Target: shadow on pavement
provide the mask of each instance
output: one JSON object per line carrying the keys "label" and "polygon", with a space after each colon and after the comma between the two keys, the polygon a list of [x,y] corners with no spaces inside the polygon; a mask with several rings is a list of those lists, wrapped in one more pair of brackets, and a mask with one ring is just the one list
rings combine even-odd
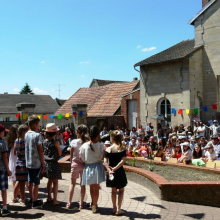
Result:
{"label": "shadow on pavement", "polygon": [[206,216],[205,215],[204,213],[196,213],[194,214],[184,214],[184,216],[190,217],[194,219],[202,219]]}

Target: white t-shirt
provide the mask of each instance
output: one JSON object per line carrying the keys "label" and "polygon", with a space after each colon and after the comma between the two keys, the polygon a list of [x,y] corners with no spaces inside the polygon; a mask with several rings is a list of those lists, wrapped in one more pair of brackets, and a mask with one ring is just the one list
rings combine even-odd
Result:
{"label": "white t-shirt", "polygon": [[70,144],[71,148],[73,148],[72,162],[71,166],[72,165],[82,164],[82,160],[79,158],[79,150],[82,145],[82,140],[80,139],[75,139],[73,140],[72,140]]}
{"label": "white t-shirt", "polygon": [[[187,151],[182,154],[188,158],[188,159],[192,159],[192,151],[193,150],[189,149]],[[187,154],[188,152],[188,156]]]}
{"label": "white t-shirt", "polygon": [[87,164],[91,164],[96,163],[101,161],[103,157],[105,149],[105,147],[102,143],[98,142],[94,144],[91,144],[93,149],[93,151],[90,146],[90,142],[86,142],[81,146],[79,154],[81,157],[82,161],[86,163]]}
{"label": "white t-shirt", "polygon": [[210,160],[213,159],[211,160],[215,160],[215,159],[217,155],[215,151],[214,150],[212,154],[211,155],[209,151],[206,151],[205,156],[206,157]]}
{"label": "white t-shirt", "polygon": [[198,133],[200,137],[204,137],[205,133],[205,126],[199,126],[197,130],[197,131],[201,131],[204,130],[204,132]]}

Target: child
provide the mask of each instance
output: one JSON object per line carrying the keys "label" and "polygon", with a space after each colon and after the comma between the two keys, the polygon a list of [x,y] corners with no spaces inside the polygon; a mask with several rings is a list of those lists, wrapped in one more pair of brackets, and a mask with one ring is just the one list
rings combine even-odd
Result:
{"label": "child", "polygon": [[[11,176],[12,173],[11,172],[9,169],[8,162],[8,150],[6,142],[3,140],[4,136],[5,128],[1,123],[0,126],[0,187],[3,203],[2,217],[9,215],[11,213],[10,210],[7,209],[7,198],[8,180],[8,176]],[[1,208],[0,210],[1,212]]]}
{"label": "child", "polygon": [[40,179],[39,174],[41,173],[43,174],[45,169],[44,164],[44,157],[42,147],[42,139],[40,134],[36,132],[39,128],[39,124],[40,120],[36,115],[32,115],[28,117],[28,120],[29,130],[25,135],[25,152],[26,166],[28,169],[28,177],[29,187],[30,197],[30,201],[32,204],[32,208],[38,208],[42,206],[43,205],[43,201],[41,200],[37,200],[38,196],[38,187],[40,183]]}
{"label": "child", "polygon": [[[110,133],[111,137],[111,141],[113,144],[111,147],[107,148],[104,154],[104,163],[108,172],[106,183],[106,186],[112,188],[112,196],[113,210],[113,214],[120,215],[124,214],[124,213],[121,209],[121,207],[123,199],[124,192],[124,188],[127,184],[127,180],[125,172],[123,168],[123,165],[125,161],[126,157],[126,152],[124,148],[122,146],[122,137],[121,133],[117,131],[114,131]],[[116,204],[117,190],[119,191],[118,194],[118,210]]]}
{"label": "child", "polygon": [[[58,140],[55,139],[56,135],[57,129],[56,125],[54,123],[50,123],[46,125],[46,139],[43,143],[44,160],[45,164],[45,172],[44,177],[48,178],[47,189],[48,195],[47,200],[48,202],[53,201],[53,205],[55,206],[61,204],[59,203],[61,202],[57,201],[58,187],[58,179],[62,179],[60,166],[59,165],[58,161],[62,153],[60,148],[60,144]],[[53,183],[53,194],[54,198],[51,197],[52,185]]]}
{"label": "child", "polygon": [[92,200],[92,211],[93,213],[97,213],[100,211],[97,206],[97,202],[99,197],[99,185],[100,183],[105,181],[105,174],[104,167],[102,163],[102,161],[104,150],[104,146],[99,142],[100,134],[99,130],[97,126],[92,126],[89,130],[89,134],[91,139],[90,142],[87,142],[82,145],[80,149],[80,157],[85,164],[85,166],[83,172],[82,181],[82,185],[90,185],[90,192]]}
{"label": "child", "polygon": [[[12,180],[13,184],[13,187],[15,187],[15,182],[16,184],[15,177],[15,170],[16,162],[17,158],[15,154],[14,156],[14,144],[17,137],[17,134],[19,125],[17,124],[13,124],[10,128],[8,133],[6,137],[6,140],[9,151],[9,168],[12,173],[12,174],[9,178],[10,183]],[[12,201],[13,203],[18,202],[18,201],[17,197],[14,201],[14,198]]]}
{"label": "child", "polygon": [[[83,125],[79,125],[77,128],[76,133],[78,137],[78,139],[72,140],[70,145],[71,145],[70,155],[71,167],[71,184],[69,190],[69,199],[67,204],[66,205],[67,208],[70,209],[75,186],[76,185],[76,181],[79,177],[81,178],[80,183],[81,184],[82,180],[82,176],[85,163],[79,158],[79,150],[83,143],[84,144],[86,141],[86,137],[84,136],[88,133],[88,129],[87,126]],[[81,185],[81,195],[80,203],[79,208],[82,209],[83,209],[83,202],[85,195],[85,185]]]}
{"label": "child", "polygon": [[26,201],[25,196],[25,183],[28,179],[28,171],[26,167],[25,154],[25,142],[24,137],[28,130],[28,126],[24,124],[25,125],[20,125],[18,129],[18,138],[15,140],[14,155],[18,155],[17,156],[15,171],[15,181],[17,181],[14,188],[14,197],[13,201],[16,201],[17,199],[17,195],[20,188],[20,198],[19,202],[23,205],[24,205]]}

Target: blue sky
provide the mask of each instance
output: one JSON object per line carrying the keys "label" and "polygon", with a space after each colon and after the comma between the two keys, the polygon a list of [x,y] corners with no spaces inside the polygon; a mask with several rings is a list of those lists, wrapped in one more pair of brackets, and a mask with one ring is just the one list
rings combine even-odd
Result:
{"label": "blue sky", "polygon": [[60,98],[67,99],[81,87],[88,87],[93,78],[109,80],[131,81],[135,77],[140,77],[133,67],[134,64],[181,41],[194,38],[194,28],[187,22],[202,8],[202,0],[80,0],[37,0],[33,1],[23,0],[0,0],[0,25],[1,29],[0,40],[0,70],[1,82],[0,93],[8,92],[10,94],[18,93],[27,81],[36,94],[50,94],[53,98],[58,97],[57,84],[63,84]]}

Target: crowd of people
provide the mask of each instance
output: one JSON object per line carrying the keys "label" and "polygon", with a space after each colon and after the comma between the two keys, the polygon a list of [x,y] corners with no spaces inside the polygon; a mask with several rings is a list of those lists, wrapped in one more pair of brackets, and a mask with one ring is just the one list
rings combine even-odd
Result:
{"label": "crowd of people", "polygon": [[[13,181],[13,194],[12,203],[20,203],[25,206],[29,203],[32,208],[39,208],[43,206],[43,201],[38,199],[38,189],[40,184],[40,180],[44,177],[48,179],[47,186],[47,202],[52,203],[54,207],[61,203],[57,200],[58,186],[58,181],[63,178],[58,161],[62,153],[60,148],[61,144],[65,144],[70,147],[71,175],[71,181],[69,191],[69,197],[65,208],[70,209],[77,179],[80,179],[81,193],[81,197],[79,205],[79,209],[84,209],[83,203],[86,190],[85,185],[90,185],[91,204],[89,204],[94,214],[100,211],[97,204],[99,196],[99,184],[106,181],[106,186],[112,188],[112,192],[113,214],[119,215],[123,215],[121,208],[124,192],[124,188],[127,184],[127,179],[123,166],[126,156],[126,151],[122,143],[123,137],[120,131],[110,131],[110,139],[111,145],[107,148],[100,141],[100,132],[98,126],[92,126],[88,129],[86,125],[79,125],[76,129],[77,138],[71,138],[68,126],[61,135],[58,127],[53,123],[46,124],[46,130],[39,129],[40,120],[36,115],[28,116],[28,123],[20,125],[13,125],[10,129],[7,134],[4,126],[0,123],[0,188],[2,196],[3,204],[2,210],[0,210],[2,217],[6,216],[11,213],[7,205],[7,197],[8,181]],[[25,198],[25,189],[27,186],[29,190],[29,198]],[[53,187],[53,197],[52,194],[52,185]],[[20,192],[20,198],[17,197]]]}

